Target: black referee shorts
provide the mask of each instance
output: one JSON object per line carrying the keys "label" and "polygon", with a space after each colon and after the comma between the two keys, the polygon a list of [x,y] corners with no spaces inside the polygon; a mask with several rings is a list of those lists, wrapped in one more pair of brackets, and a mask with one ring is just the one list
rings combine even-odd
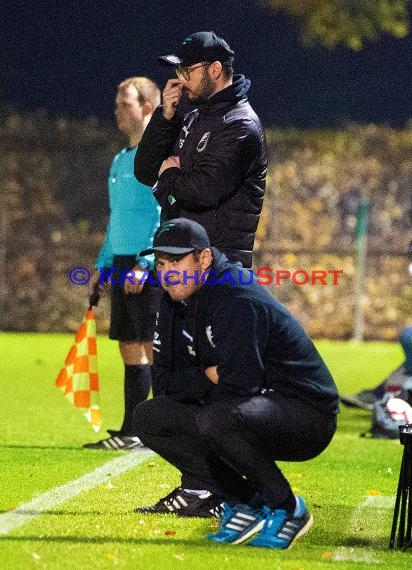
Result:
{"label": "black referee shorts", "polygon": [[[111,285],[111,314],[109,338],[118,341],[138,342],[151,341],[153,338],[156,314],[159,309],[161,297],[163,291],[161,287],[152,285],[150,282],[146,282],[140,294],[126,294],[122,285]],[[119,255],[114,257],[114,267],[116,268],[112,275],[113,282],[121,283],[120,272],[122,271],[129,270],[136,266],[136,256],[131,255]]]}

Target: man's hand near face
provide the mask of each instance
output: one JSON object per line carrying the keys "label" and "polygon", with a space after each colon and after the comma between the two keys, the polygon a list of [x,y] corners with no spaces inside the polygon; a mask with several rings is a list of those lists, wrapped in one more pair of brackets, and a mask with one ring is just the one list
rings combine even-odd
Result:
{"label": "man's hand near face", "polygon": [[165,87],[163,91],[163,116],[168,120],[172,120],[175,114],[177,106],[182,96],[183,90],[183,81],[175,78],[168,80]]}

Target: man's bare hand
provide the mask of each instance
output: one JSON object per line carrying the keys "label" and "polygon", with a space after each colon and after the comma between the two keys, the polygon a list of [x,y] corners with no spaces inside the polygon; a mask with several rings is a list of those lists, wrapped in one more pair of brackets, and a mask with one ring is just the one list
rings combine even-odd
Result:
{"label": "man's bare hand", "polygon": [[162,176],[161,175],[166,169],[174,167],[176,168],[180,168],[180,160],[178,156],[170,156],[162,162],[162,163],[159,170],[158,177]]}
{"label": "man's bare hand", "polygon": [[143,290],[144,282],[140,283],[144,274],[144,270],[137,266],[136,266],[127,273],[125,278],[124,289],[125,293],[138,294]]}
{"label": "man's bare hand", "polygon": [[169,79],[163,91],[163,115],[167,120],[171,120],[174,116],[176,112],[176,108],[182,96],[183,90],[183,81],[173,78],[174,79]]}
{"label": "man's bare hand", "polygon": [[205,369],[205,373],[208,378],[212,383],[217,384],[218,384],[219,378],[219,376],[217,370],[217,365],[215,366],[211,366]]}

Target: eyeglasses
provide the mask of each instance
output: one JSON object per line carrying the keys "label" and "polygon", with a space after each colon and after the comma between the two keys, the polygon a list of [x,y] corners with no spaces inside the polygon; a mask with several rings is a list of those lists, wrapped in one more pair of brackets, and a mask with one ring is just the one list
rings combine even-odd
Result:
{"label": "eyeglasses", "polygon": [[190,81],[190,73],[196,69],[202,67],[204,67],[210,65],[210,64],[211,63],[207,62],[194,66],[183,67],[179,65],[179,66],[176,67],[176,73],[179,77],[180,74],[186,81]]}

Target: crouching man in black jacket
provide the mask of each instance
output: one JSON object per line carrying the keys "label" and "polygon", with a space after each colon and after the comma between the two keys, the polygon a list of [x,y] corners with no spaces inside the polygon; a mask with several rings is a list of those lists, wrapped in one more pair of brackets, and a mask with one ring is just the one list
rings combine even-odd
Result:
{"label": "crouching man in black jacket", "polygon": [[279,549],[288,548],[295,539],[309,530],[312,520],[303,498],[295,496],[275,461],[303,461],[315,457],[327,447],[335,432],[338,409],[338,392],[327,367],[301,326],[285,307],[268,293],[265,287],[253,282],[253,273],[238,264],[229,263],[224,255],[211,246],[204,228],[194,221],[180,218],[164,223],[156,232],[153,247],[139,255],[155,252],[158,274],[166,293],[163,298],[154,339],[154,398],[136,406],[134,417],[135,432],[144,443],[182,472],[181,485],[153,506],[135,509],[141,513],[175,513],[181,516],[220,516],[220,529],[206,538],[212,541],[238,544],[257,534],[249,545]]}

